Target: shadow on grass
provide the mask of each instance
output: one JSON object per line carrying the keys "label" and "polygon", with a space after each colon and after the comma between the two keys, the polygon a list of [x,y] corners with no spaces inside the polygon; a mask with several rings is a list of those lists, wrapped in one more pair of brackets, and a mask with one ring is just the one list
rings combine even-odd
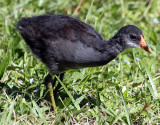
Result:
{"label": "shadow on grass", "polygon": [[[3,100],[6,100],[6,96],[10,97],[10,98],[14,99],[18,96],[20,96],[26,100],[28,102],[35,100],[38,104],[40,107],[40,103],[44,101],[50,104],[51,104],[50,101],[48,94],[48,90],[44,89],[45,90],[41,90],[40,86],[36,86],[31,88],[32,89],[27,89],[23,87],[19,88],[15,86],[12,87],[12,88],[8,86],[8,85],[4,83],[0,83],[0,94],[2,94],[6,95]],[[67,93],[64,90],[63,92],[63,88],[62,87],[60,92],[59,90],[55,98],[56,104],[59,109],[63,109],[65,107],[70,107],[68,106],[73,105],[72,101],[69,97]],[[81,97],[82,97],[84,98],[79,102],[80,107],[90,106],[88,107],[92,108],[96,106],[96,98],[89,96],[87,96],[83,97],[83,95],[81,94],[74,93],[73,96],[75,100],[77,100]],[[72,89],[71,91],[73,91]]]}

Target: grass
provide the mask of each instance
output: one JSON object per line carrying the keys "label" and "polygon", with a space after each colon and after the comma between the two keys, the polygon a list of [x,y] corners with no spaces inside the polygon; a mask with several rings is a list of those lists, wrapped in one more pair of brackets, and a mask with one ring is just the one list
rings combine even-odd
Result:
{"label": "grass", "polygon": [[136,1],[130,0],[115,0],[114,2],[111,0],[106,1],[102,0],[93,0],[85,1],[76,17],[91,25],[107,39],[114,35],[120,27],[129,24],[133,24],[142,29],[146,41],[154,54],[150,54],[139,49],[130,49],[122,53],[113,61],[102,67],[98,67],[67,71],[63,82],[61,82],[62,86],[56,100],[58,110],[56,113],[50,110],[50,102],[49,102],[43,98],[47,91],[42,83],[45,76],[48,72],[46,67],[38,60],[33,57],[29,50],[16,28],[16,23],[21,17],[28,16],[34,16],[44,14],[50,12],[58,14],[66,14],[71,16],[79,3],[79,0],[72,1],[70,0],[57,0],[53,1],[47,0],[41,0],[37,1],[33,0],[1,0],[0,3],[0,81],[0,125],[11,124],[30,124],[86,124],[84,123],[93,124],[139,124],[137,125],[151,124],[155,125],[160,122],[160,97],[159,99],[160,89],[159,85],[160,83],[160,42],[159,32],[160,34],[160,7],[160,1],[156,0],[145,1],[143,0]]}

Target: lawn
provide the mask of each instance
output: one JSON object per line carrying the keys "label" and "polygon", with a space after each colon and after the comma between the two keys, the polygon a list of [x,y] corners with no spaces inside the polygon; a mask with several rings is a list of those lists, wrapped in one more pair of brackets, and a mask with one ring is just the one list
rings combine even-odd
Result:
{"label": "lawn", "polygon": [[[119,125],[123,124],[134,125],[155,125],[160,122],[160,62],[160,0],[87,0],[81,5],[79,11],[73,13],[81,0],[1,0],[0,3],[0,125],[18,125],[25,124],[29,125],[48,124],[63,124],[67,125],[72,124],[80,124],[93,125],[102,124],[107,125],[114,124]],[[101,67],[97,67],[75,70],[70,70],[66,72],[63,82],[61,82],[62,86],[56,98],[57,112],[53,112],[51,109],[51,103],[44,98],[48,91],[42,83],[44,78],[48,72],[47,67],[34,57],[31,53],[29,49],[17,30],[16,25],[19,19],[23,17],[28,17],[41,15],[48,13],[63,14],[75,17],[92,26],[107,39],[111,37],[123,26],[130,24],[135,25],[143,31],[144,37],[152,51],[152,55],[141,49],[129,49],[120,54],[117,58],[106,65]]]}

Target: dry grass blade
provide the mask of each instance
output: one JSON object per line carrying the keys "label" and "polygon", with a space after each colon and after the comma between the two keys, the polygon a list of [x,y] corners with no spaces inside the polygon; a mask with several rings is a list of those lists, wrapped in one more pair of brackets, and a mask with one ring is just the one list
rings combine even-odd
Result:
{"label": "dry grass blade", "polygon": [[74,11],[72,15],[73,16],[77,15],[80,9],[80,8],[85,1],[86,0],[81,0],[78,5]]}

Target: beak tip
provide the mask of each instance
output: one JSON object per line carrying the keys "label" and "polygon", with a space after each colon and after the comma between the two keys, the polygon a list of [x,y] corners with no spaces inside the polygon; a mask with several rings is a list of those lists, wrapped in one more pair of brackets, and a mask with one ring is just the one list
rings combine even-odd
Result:
{"label": "beak tip", "polygon": [[148,52],[152,54],[152,52],[150,48],[149,47]]}
{"label": "beak tip", "polygon": [[151,49],[147,46],[142,46],[144,47],[140,46],[140,48],[150,53],[152,53]]}

